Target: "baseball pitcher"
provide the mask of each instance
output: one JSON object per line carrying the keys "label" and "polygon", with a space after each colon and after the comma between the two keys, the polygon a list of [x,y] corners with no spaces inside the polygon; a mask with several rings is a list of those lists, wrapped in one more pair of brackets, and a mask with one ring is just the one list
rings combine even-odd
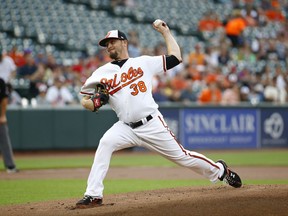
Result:
{"label": "baseball pitcher", "polygon": [[130,58],[128,54],[128,41],[126,36],[122,31],[116,30],[109,31],[105,37],[98,44],[105,48],[113,61],[106,64],[96,70],[86,81],[81,90],[83,97],[81,103],[84,108],[93,112],[97,111],[103,105],[108,103],[116,113],[119,119],[101,138],[87,182],[87,187],[83,198],[76,203],[76,208],[85,208],[101,206],[103,201],[103,192],[104,188],[103,181],[108,170],[111,157],[113,152],[126,148],[136,146],[141,146],[158,153],[170,160],[176,163],[204,176],[212,182],[223,181],[236,188],[241,187],[242,184],[239,176],[227,166],[225,162],[220,160],[216,163],[203,155],[193,151],[186,150],[176,139],[174,135],[167,125],[158,109],[158,105],[155,102],[152,95],[152,82],[153,76],[163,73],[179,64],[182,60],[180,49],[167,24],[161,20],[156,20],[153,24],[154,29],[160,33],[164,39],[167,47],[168,55],[156,56],[142,56],[134,58]]}

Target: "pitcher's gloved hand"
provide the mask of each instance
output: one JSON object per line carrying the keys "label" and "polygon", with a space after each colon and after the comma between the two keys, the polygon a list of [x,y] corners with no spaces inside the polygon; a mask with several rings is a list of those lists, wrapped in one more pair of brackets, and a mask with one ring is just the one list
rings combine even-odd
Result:
{"label": "pitcher's gloved hand", "polygon": [[105,85],[101,83],[96,84],[95,93],[90,99],[92,100],[94,107],[94,108],[93,112],[97,111],[101,106],[107,104],[109,100],[109,92],[107,90]]}
{"label": "pitcher's gloved hand", "polygon": [[94,112],[98,111],[99,108],[103,105],[107,104],[109,100],[109,93],[105,85],[101,83],[97,83],[99,84],[96,84],[95,91],[94,95],[92,97],[88,96],[84,96],[81,101],[82,106],[91,111]]}

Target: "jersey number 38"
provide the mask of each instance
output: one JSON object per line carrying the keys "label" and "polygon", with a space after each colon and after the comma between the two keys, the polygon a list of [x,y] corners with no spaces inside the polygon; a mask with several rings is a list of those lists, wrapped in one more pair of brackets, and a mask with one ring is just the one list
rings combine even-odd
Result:
{"label": "jersey number 38", "polygon": [[140,81],[136,84],[134,83],[130,85],[130,89],[133,89],[133,92],[130,93],[134,96],[138,95],[139,91],[142,92],[146,92],[147,90],[147,86],[146,88],[145,82],[141,81]]}

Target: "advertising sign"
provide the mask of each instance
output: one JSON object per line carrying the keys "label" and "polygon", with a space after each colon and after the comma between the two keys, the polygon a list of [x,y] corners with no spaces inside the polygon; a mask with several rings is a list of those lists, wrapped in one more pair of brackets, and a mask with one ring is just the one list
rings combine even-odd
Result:
{"label": "advertising sign", "polygon": [[257,134],[257,128],[259,127],[257,117],[257,111],[250,109],[219,109],[207,109],[183,109],[181,116],[181,125],[180,129],[181,133],[181,140],[184,147],[188,149],[202,149],[243,148],[257,148],[259,141]]}
{"label": "advertising sign", "polygon": [[271,147],[277,147],[288,146],[288,110],[281,109],[273,110],[269,109],[271,110],[262,110],[261,115],[261,140],[262,146]]}

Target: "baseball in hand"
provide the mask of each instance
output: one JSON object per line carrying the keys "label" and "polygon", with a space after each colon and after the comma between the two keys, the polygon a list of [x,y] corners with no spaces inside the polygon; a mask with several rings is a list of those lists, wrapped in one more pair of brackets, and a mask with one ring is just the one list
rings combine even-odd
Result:
{"label": "baseball in hand", "polygon": [[164,25],[165,27],[165,22],[159,19],[156,19],[153,23],[155,27],[160,27],[161,23],[163,27]]}

